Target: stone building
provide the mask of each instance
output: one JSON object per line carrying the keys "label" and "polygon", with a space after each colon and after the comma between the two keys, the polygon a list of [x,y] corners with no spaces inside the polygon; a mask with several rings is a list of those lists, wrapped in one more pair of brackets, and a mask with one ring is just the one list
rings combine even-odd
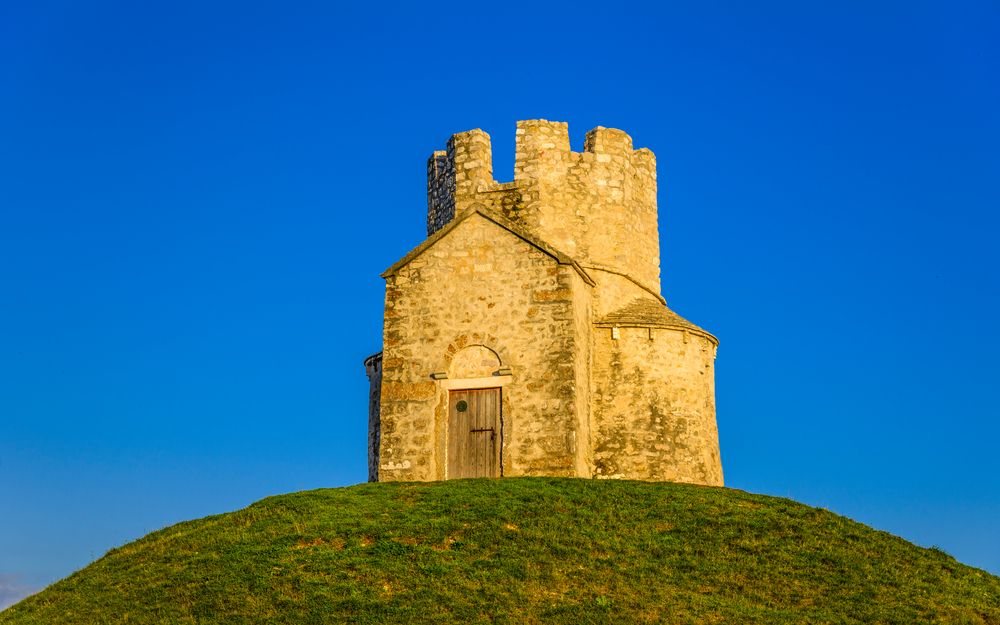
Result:
{"label": "stone building", "polygon": [[428,162],[428,238],[382,274],[386,281],[383,350],[364,362],[370,381],[369,454],[370,480],[433,480],[480,476],[567,476],[677,481],[719,485],[723,482],[715,414],[714,365],[718,339],[671,311],[661,295],[655,157],[649,149],[633,149],[631,137],[620,130],[598,127],[587,133],[583,152],[571,152],[567,124],[530,119],[517,124],[514,181],[500,184],[493,179],[490,136],[478,129],[452,135],[446,150],[434,152]]}

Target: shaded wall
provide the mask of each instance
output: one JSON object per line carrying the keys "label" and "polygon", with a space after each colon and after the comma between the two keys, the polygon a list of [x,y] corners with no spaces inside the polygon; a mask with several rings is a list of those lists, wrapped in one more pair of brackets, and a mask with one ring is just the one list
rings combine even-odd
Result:
{"label": "shaded wall", "polygon": [[379,480],[378,471],[381,427],[380,420],[380,407],[382,368],[382,354],[378,353],[369,357],[365,361],[366,374],[370,382],[369,395],[368,440],[368,480],[372,482]]}

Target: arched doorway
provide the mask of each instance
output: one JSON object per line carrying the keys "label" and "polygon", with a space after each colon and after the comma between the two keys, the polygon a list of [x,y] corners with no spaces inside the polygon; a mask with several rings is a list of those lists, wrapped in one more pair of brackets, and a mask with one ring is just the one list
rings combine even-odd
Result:
{"label": "arched doorway", "polygon": [[460,350],[452,359],[448,373],[449,384],[448,411],[447,477],[451,479],[481,477],[500,477],[502,473],[501,455],[503,442],[502,415],[502,389],[497,376],[502,364],[498,354],[491,349],[482,345],[469,345]]}

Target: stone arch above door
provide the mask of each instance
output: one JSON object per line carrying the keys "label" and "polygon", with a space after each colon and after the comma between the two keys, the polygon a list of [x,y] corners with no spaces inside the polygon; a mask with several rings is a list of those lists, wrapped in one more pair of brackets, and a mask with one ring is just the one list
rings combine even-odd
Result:
{"label": "stone arch above door", "polygon": [[457,351],[453,357],[449,366],[448,373],[448,379],[482,378],[496,375],[502,366],[502,362],[498,354],[490,348],[480,344],[466,346]]}

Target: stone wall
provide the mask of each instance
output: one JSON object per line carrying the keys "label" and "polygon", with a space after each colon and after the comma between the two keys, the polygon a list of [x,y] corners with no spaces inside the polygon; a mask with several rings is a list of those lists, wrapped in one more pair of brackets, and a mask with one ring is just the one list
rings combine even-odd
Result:
{"label": "stone wall", "polygon": [[[579,384],[573,371],[579,353],[589,350],[589,334],[581,335],[583,325],[575,303],[589,297],[589,287],[577,268],[559,262],[555,257],[475,212],[457,222],[447,235],[387,274],[382,366],[379,480],[429,480],[446,478],[448,388],[461,381],[446,377],[455,356],[469,345],[482,345],[497,355],[505,371],[494,372],[496,383],[481,380],[477,386],[502,386],[503,458],[504,475],[575,475],[578,462],[577,438],[588,388]],[[509,380],[499,378],[509,368]]]}
{"label": "stone wall", "polygon": [[595,327],[592,406],[595,430],[594,471],[595,477],[677,481],[716,485],[723,483],[714,404],[714,374],[715,342],[705,336],[677,329],[645,327]]}

